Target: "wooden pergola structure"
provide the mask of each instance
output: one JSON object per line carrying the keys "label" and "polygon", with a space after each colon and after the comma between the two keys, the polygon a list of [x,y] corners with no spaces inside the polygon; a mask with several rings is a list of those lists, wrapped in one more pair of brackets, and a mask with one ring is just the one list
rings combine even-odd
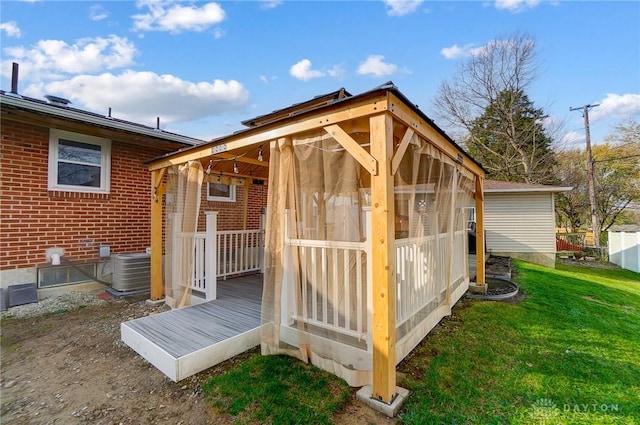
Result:
{"label": "wooden pergola structure", "polygon": [[[163,201],[165,173],[169,167],[192,161],[201,161],[204,169],[215,160],[217,178],[230,179],[240,177],[269,180],[269,146],[290,144],[293,136],[311,131],[324,131],[334,139],[370,174],[371,188],[370,194],[372,239],[371,251],[372,273],[372,298],[373,398],[385,403],[391,403],[396,393],[395,255],[394,176],[414,134],[420,137],[474,176],[475,184],[476,238],[476,285],[484,285],[483,181],[485,174],[483,168],[439,128],[390,82],[373,90],[354,96],[342,90],[245,122],[247,129],[213,141],[167,155],[150,163],[152,200],[151,211],[152,228],[151,243],[151,299],[158,300],[163,297]],[[369,142],[365,144],[357,142],[349,135],[355,131],[369,133]]]}

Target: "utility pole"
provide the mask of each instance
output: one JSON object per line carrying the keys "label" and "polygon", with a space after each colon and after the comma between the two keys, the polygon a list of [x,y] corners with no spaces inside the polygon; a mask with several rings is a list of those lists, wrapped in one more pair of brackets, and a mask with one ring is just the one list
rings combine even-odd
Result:
{"label": "utility pole", "polygon": [[582,110],[583,114],[585,129],[586,142],[587,162],[586,166],[588,185],[589,198],[591,211],[591,218],[594,237],[594,246],[599,252],[600,246],[600,240],[599,238],[600,228],[597,216],[597,204],[595,191],[594,172],[594,163],[592,155],[590,135],[588,112],[592,108],[599,106],[599,104],[587,104],[582,107],[570,108],[570,111]]}

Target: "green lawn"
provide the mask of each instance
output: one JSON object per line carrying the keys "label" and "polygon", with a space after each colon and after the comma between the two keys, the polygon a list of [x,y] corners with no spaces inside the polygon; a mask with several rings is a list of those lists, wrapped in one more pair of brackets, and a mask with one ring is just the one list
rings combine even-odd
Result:
{"label": "green lawn", "polygon": [[454,315],[444,321],[400,367],[407,377],[402,384],[413,392],[400,418],[401,423],[414,424],[436,423],[591,424],[630,424],[640,422],[640,274],[621,270],[604,270],[558,265],[556,270],[516,261],[517,275],[514,279],[528,296],[517,305],[493,302],[463,301],[454,311]]}
{"label": "green lawn", "polygon": [[[556,270],[516,261],[517,275],[514,279],[527,295],[519,304],[510,303],[463,300],[455,307],[452,316],[444,319],[399,367],[400,377],[399,384],[412,392],[398,420],[407,424],[627,424],[640,423],[640,275],[622,270],[605,270],[559,265]],[[253,354],[248,360],[215,378],[206,385],[205,392],[213,406],[236,417],[237,423],[318,424],[331,423],[332,414],[343,408],[352,394],[343,381],[296,360],[278,356],[262,357]]]}

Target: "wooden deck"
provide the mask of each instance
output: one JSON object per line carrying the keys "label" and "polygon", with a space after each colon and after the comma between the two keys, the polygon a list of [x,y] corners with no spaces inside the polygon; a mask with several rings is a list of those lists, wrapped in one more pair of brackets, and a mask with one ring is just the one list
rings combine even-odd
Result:
{"label": "wooden deck", "polygon": [[175,382],[197,373],[260,344],[261,320],[262,274],[218,281],[218,298],[213,301],[132,320],[121,324],[121,339],[125,343]]}

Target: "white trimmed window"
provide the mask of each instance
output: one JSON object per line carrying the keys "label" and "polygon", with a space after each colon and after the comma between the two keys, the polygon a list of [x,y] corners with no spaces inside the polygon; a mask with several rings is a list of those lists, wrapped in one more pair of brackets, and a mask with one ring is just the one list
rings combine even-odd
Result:
{"label": "white trimmed window", "polygon": [[236,189],[235,185],[231,185],[218,183],[208,183],[207,190],[207,201],[232,202],[236,202]]}
{"label": "white trimmed window", "polygon": [[58,190],[82,192],[109,193],[110,187],[111,140],[60,130],[50,129],[49,158],[49,168],[48,189],[53,190]]}

